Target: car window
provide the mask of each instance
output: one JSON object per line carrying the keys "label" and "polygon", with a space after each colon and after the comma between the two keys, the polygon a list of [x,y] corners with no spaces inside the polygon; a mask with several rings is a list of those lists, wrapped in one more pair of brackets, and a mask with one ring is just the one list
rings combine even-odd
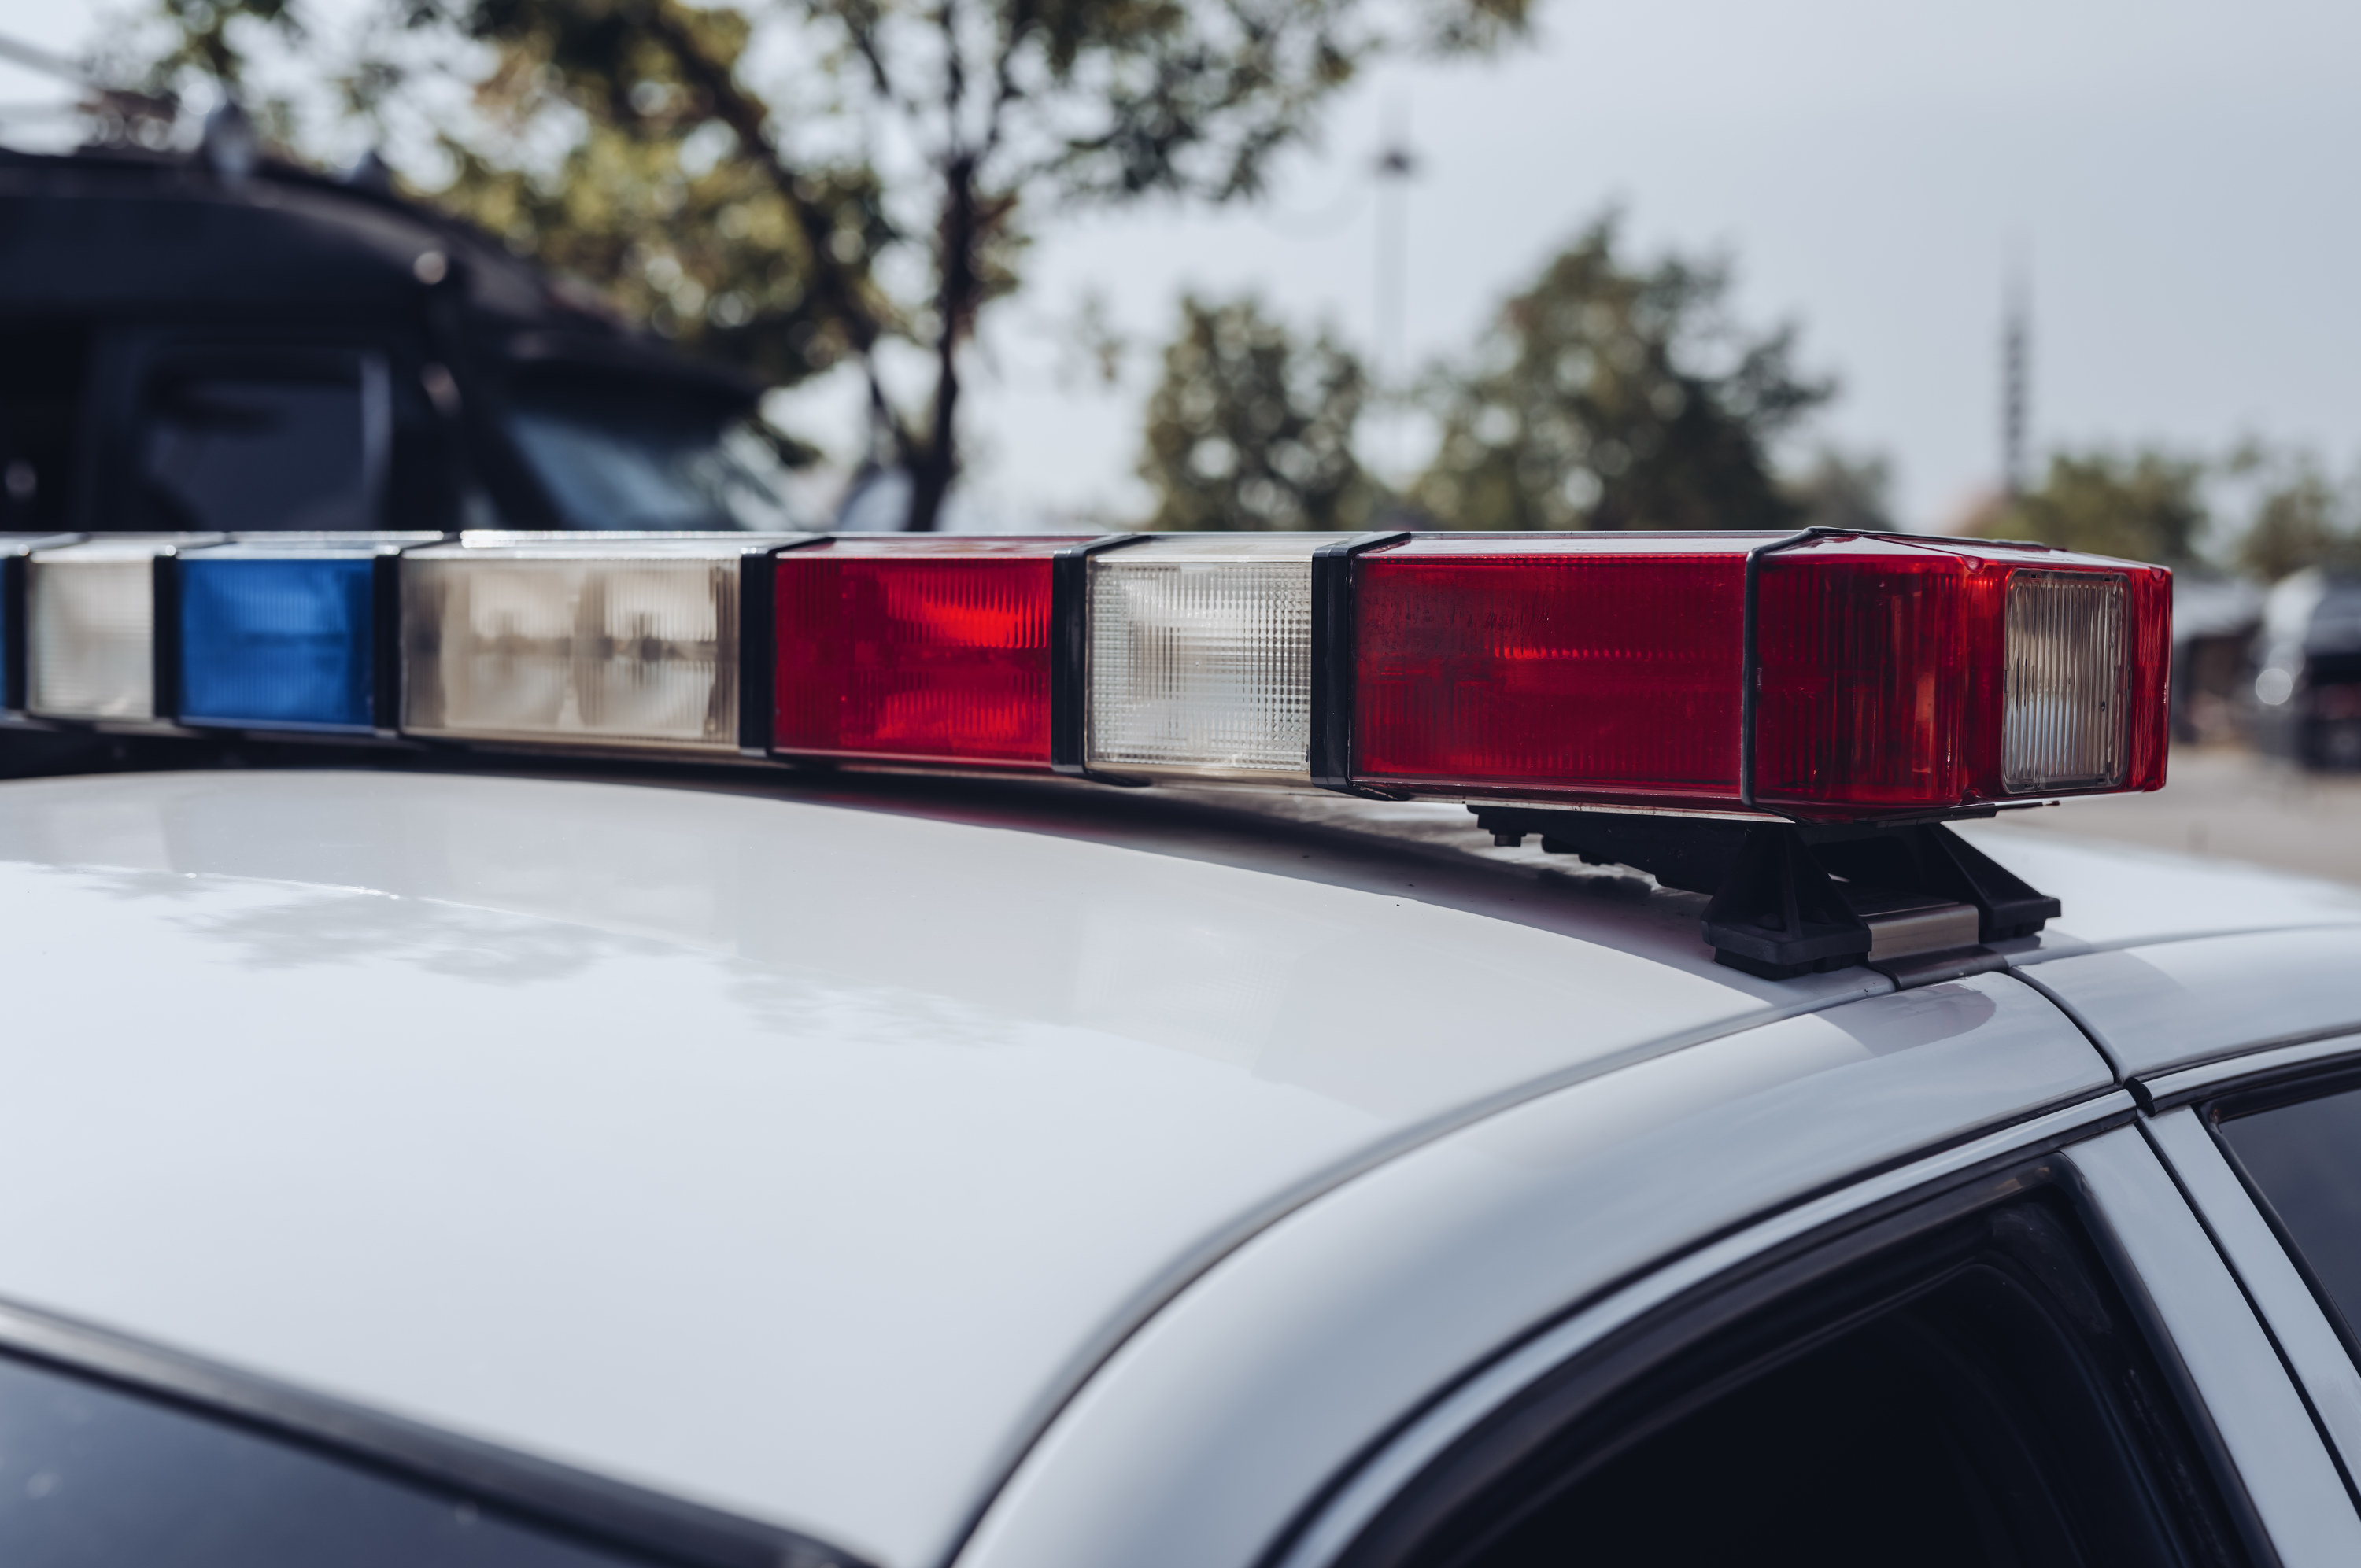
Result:
{"label": "car window", "polygon": [[112,1568],[133,1563],[170,1563],[181,1568],[585,1568],[636,1562],[482,1509],[465,1498],[416,1486],[241,1427],[27,1362],[0,1357],[0,1562],[59,1568]]}
{"label": "car window", "polygon": [[1567,1369],[1500,1413],[1392,1504],[1342,1560],[1356,1568],[1553,1568],[1566,1564],[1696,1568],[1741,1563],[1809,1563],[1817,1568],[1962,1568],[2223,1563],[2245,1560],[2168,1387],[2068,1202],[2044,1197],[1999,1204],[1886,1253],[1861,1257],[1696,1336],[1677,1321],[1632,1337],[1637,1345],[1686,1345],[1652,1365],[1619,1368],[1614,1355]]}
{"label": "car window", "polygon": [[137,527],[163,531],[315,532],[368,530],[377,526],[390,437],[387,374],[383,359],[371,354],[324,352],[275,355],[254,361],[165,360],[151,371],[144,387],[139,421]]}
{"label": "car window", "polygon": [[783,531],[794,526],[782,490],[784,471],[774,450],[741,411],[693,398],[665,398],[595,381],[566,386],[539,376],[514,389],[508,426],[569,529],[597,531]]}
{"label": "car window", "polygon": [[2234,1102],[2221,1109],[2215,1123],[2217,1135],[2310,1281],[2323,1308],[2352,1347],[2361,1353],[2361,1086],[2348,1082],[2339,1090]]}

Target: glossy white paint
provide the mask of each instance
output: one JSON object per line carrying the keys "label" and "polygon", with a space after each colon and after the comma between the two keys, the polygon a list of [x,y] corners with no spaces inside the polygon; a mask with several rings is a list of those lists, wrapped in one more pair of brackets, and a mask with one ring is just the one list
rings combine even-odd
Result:
{"label": "glossy white paint", "polygon": [[2167,942],[2053,959],[2026,969],[2027,978],[2072,1009],[2125,1077],[2147,1077],[2264,1045],[2361,1030],[2361,926],[2293,929]]}
{"label": "glossy white paint", "polygon": [[1294,1212],[1222,1262],[1135,1337],[1066,1411],[997,1502],[962,1563],[968,1568],[1240,1568],[1256,1562],[1295,1511],[1371,1440],[1521,1338],[1633,1272],[1850,1174],[2081,1096],[2093,1116],[2122,1112],[2103,1061],[2057,1010],[2013,978],[1998,974],[1868,1001],[1753,1029],[1626,1068],[1429,1144]]}
{"label": "glossy white paint", "polygon": [[[1276,839],[1151,854],[1105,841],[748,795],[494,777],[226,772],[0,784],[0,1295],[813,1531],[897,1566],[936,1560],[1067,1387],[1170,1289],[1270,1219],[1389,1154],[1552,1086],[1773,1016],[1886,988],[1863,971],[1774,985],[1710,966],[1689,925],[1648,904],[1568,894],[1480,867],[1455,883],[1421,861],[1359,863],[1349,848]],[[1835,1029],[1814,1044],[1726,1060],[1743,1084],[1894,1049]],[[1899,1103],[1886,1133],[1818,1138],[1831,1170],[1935,1125]],[[2003,1077],[1977,1115],[2036,1092]],[[1693,1075],[1684,1093],[1738,1094]]]}
{"label": "glossy white paint", "polygon": [[1573,1357],[1684,1294],[1778,1249],[1883,1203],[1908,1196],[1966,1171],[2059,1140],[2135,1109],[2131,1095],[2118,1089],[2009,1126],[1795,1205],[1689,1253],[1600,1299],[1518,1345],[1438,1400],[1363,1462],[1296,1534],[1277,1568],[1323,1568],[1348,1545],[1395,1493],[1460,1437],[1509,1400]]}

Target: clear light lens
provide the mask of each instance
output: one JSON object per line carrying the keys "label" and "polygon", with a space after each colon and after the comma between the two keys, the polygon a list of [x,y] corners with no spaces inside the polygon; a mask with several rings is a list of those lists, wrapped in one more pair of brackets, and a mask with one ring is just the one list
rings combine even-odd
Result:
{"label": "clear light lens", "polygon": [[2007,589],[2005,701],[2002,768],[2004,786],[2014,793],[2121,784],[2125,771],[2125,579],[2116,576],[2020,570],[2011,575]]}
{"label": "clear light lens", "polygon": [[430,735],[731,751],[737,750],[740,550],[703,545],[694,554],[653,553],[599,558],[457,546],[411,554],[402,560],[403,730]]}
{"label": "clear light lens", "polygon": [[155,556],[166,546],[150,543],[101,542],[40,552],[27,565],[27,709],[38,715],[77,719],[143,722],[154,719],[153,577]]}
{"label": "clear light lens", "polygon": [[1154,542],[1092,558],[1086,746],[1090,765],[1103,770],[1266,779],[1309,779],[1311,554],[1338,536],[1295,535],[1261,540]]}
{"label": "clear light lens", "polygon": [[373,650],[372,552],[329,557],[291,557],[276,553],[268,555],[186,557],[180,565],[181,718],[189,724],[368,731],[372,724]]}

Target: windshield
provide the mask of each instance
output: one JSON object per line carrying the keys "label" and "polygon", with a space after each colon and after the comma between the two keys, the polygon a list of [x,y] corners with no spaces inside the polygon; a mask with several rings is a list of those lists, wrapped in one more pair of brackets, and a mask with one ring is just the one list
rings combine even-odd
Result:
{"label": "windshield", "polygon": [[186,1568],[617,1568],[641,1560],[545,1531],[460,1497],[391,1477],[250,1429],[0,1355],[0,1562],[47,1565],[170,1563]]}
{"label": "windshield", "polygon": [[787,531],[795,526],[784,492],[785,469],[772,445],[743,411],[691,396],[669,396],[642,385],[626,388],[595,382],[580,385],[527,384],[516,389],[509,421],[511,433],[570,529],[592,531]]}

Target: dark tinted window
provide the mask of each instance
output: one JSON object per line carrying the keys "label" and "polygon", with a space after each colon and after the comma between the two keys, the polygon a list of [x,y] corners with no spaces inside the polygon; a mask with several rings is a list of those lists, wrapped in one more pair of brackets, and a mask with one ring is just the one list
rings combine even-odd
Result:
{"label": "dark tinted window", "polygon": [[2361,1086],[2225,1116],[2217,1125],[2217,1133],[2307,1273],[2330,1316],[2340,1323],[2350,1345],[2361,1346]]}
{"label": "dark tinted window", "polygon": [[1695,1346],[1654,1365],[1576,1367],[1508,1411],[1410,1490],[1345,1559],[1354,1568],[1713,1568],[1740,1563],[1810,1563],[1816,1568],[2087,1568],[2099,1564],[2180,1565],[2237,1561],[2230,1532],[2152,1360],[2065,1203],[2017,1202],[1952,1226],[1900,1252],[1860,1259],[1793,1297],[1754,1309],[1700,1339],[1675,1322],[1638,1342]]}
{"label": "dark tinted window", "polygon": [[738,410],[693,396],[665,395],[596,378],[556,383],[544,371],[514,389],[509,428],[569,529],[604,531],[778,531],[793,527],[780,488],[784,473],[775,453]]}
{"label": "dark tinted window", "polygon": [[31,532],[74,527],[72,497],[78,445],[77,433],[89,352],[88,333],[71,328],[0,331],[0,531]]}
{"label": "dark tinted window", "polygon": [[628,1561],[479,1510],[462,1499],[408,1486],[252,1431],[25,1363],[0,1358],[0,1563],[29,1568],[120,1568],[136,1563],[190,1568],[589,1568]]}
{"label": "dark tinted window", "polygon": [[390,436],[388,380],[382,360],[373,356],[325,352],[241,361],[165,363],[151,372],[145,388],[139,425],[137,526],[159,530],[285,532],[367,530],[376,527]]}

